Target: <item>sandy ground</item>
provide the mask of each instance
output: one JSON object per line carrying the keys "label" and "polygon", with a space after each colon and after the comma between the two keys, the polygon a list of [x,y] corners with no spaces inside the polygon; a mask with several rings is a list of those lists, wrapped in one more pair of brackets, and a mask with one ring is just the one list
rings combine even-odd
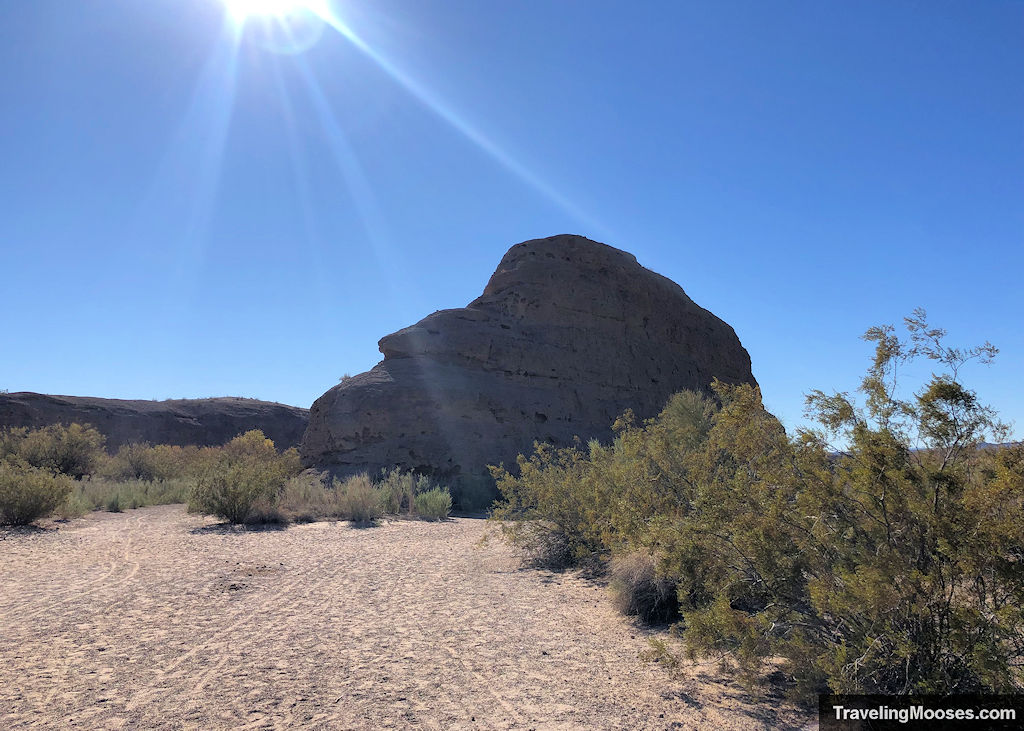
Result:
{"label": "sandy ground", "polygon": [[672,679],[662,667],[638,658],[647,647],[645,632],[612,610],[603,586],[581,576],[520,569],[516,553],[496,540],[477,545],[489,526],[482,520],[458,519],[440,525],[400,520],[366,530],[335,522],[301,525],[282,530],[234,531],[185,513],[181,506],[163,506],[114,514],[100,513],[45,529],[0,531],[0,728],[537,728],[778,728],[806,724],[808,719],[770,701],[752,699],[705,668],[688,669],[689,678]]}

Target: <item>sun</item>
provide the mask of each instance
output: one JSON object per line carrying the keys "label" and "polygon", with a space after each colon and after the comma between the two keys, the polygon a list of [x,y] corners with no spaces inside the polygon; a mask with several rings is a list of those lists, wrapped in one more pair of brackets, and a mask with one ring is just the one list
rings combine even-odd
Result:
{"label": "sun", "polygon": [[243,21],[251,16],[274,17],[282,18],[300,11],[310,11],[317,12],[324,3],[320,0],[222,0],[228,11],[236,21]]}

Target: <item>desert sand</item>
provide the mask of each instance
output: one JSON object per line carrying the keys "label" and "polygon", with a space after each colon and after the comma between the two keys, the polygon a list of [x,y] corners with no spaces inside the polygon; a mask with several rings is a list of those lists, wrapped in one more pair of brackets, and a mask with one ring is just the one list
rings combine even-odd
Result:
{"label": "desert sand", "polygon": [[728,729],[799,727],[813,722],[776,700],[751,697],[710,666],[689,668],[679,678],[639,656],[648,647],[646,630],[614,611],[600,582],[572,572],[557,574],[522,568],[516,551],[498,541],[479,542],[493,527],[479,519],[456,519],[440,524],[395,520],[371,529],[327,522],[270,530],[235,530],[184,512],[183,506],[162,506],[117,514],[101,513],[39,529],[0,530],[0,728],[303,728]]}

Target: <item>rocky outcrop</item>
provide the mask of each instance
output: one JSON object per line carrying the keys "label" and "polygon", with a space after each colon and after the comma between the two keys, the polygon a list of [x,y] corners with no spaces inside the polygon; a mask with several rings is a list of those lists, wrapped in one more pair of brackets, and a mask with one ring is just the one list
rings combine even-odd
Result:
{"label": "rocky outcrop", "polygon": [[535,439],[565,446],[574,438],[610,438],[612,422],[627,408],[643,419],[657,414],[672,394],[683,389],[708,390],[713,377],[729,383],[754,382],[749,356],[730,326],[693,302],[677,284],[639,265],[633,255],[579,236],[564,235],[518,243],[506,253],[481,296],[464,308],[439,311],[379,341],[384,360],[371,370],[337,384],[313,404],[301,451],[306,465],[341,474],[398,466],[434,475],[453,484],[464,505],[472,501],[470,490],[482,490],[488,498],[488,464],[513,465],[517,454],[530,452]]}
{"label": "rocky outcrop", "polygon": [[259,429],[281,449],[299,445],[308,420],[308,410],[260,400],[230,397],[189,400],[146,401],[48,395],[26,392],[0,394],[0,427],[23,427],[36,428],[58,423],[66,424],[75,423],[90,424],[106,436],[107,450],[114,450],[123,444],[146,442],[157,444],[212,446],[221,444],[248,430]]}

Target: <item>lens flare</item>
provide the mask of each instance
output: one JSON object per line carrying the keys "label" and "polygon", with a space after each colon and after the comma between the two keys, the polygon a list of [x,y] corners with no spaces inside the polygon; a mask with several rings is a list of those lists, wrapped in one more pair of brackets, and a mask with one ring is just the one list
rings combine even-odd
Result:
{"label": "lens flare", "polygon": [[309,11],[316,12],[323,3],[316,0],[222,0],[231,16],[237,21],[241,22],[252,16],[271,17],[282,18],[294,13],[302,11]]}

